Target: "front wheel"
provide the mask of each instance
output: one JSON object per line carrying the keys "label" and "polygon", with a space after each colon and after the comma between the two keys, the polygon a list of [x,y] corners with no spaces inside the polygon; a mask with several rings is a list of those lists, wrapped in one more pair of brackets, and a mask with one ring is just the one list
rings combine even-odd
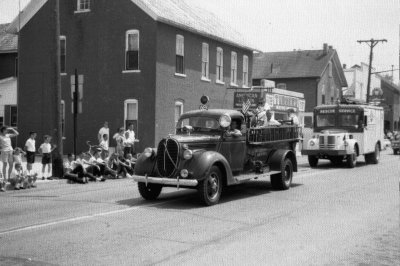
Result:
{"label": "front wheel", "polygon": [[312,167],[316,167],[318,164],[318,158],[315,156],[309,155],[308,158],[309,165]]}
{"label": "front wheel", "polygon": [[214,205],[218,203],[221,195],[222,193],[222,176],[220,171],[218,167],[214,166],[212,166],[209,173],[206,178],[202,181],[200,182],[198,190],[199,195],[204,204],[208,206]]}
{"label": "front wheel", "polygon": [[353,154],[348,155],[346,159],[346,163],[349,168],[354,168],[357,162],[357,156],[355,153]]}
{"label": "front wheel", "polygon": [[140,194],[144,199],[149,200],[153,200],[157,199],[160,194],[162,189],[162,185],[149,183],[148,183],[146,187],[146,184],[142,182],[139,182],[138,185],[138,189]]}
{"label": "front wheel", "polygon": [[290,159],[285,159],[281,165],[281,173],[271,175],[271,182],[272,186],[274,189],[285,190],[289,189],[292,182],[293,172],[293,165]]}

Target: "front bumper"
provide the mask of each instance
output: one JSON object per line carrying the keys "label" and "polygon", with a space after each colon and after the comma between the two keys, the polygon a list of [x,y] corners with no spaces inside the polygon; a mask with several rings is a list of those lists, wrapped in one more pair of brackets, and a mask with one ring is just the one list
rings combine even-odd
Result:
{"label": "front bumper", "polygon": [[350,155],[351,153],[346,150],[302,150],[301,153],[302,155],[306,155],[321,156],[321,157],[326,156],[341,156]]}
{"label": "front bumper", "polygon": [[181,179],[175,178],[177,179],[165,178],[153,177],[143,176],[133,175],[133,177],[134,181],[138,182],[149,183],[165,185],[172,186],[196,187],[198,185],[198,181],[197,180],[189,179]]}

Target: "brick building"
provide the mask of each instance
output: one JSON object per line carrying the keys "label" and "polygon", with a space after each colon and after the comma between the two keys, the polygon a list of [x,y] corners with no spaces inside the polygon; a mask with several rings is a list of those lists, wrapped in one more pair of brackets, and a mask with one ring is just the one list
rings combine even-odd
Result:
{"label": "brick building", "polygon": [[[199,99],[203,94],[211,97],[210,108],[231,108],[233,104],[233,92],[226,87],[239,86],[248,86],[251,80],[252,72],[253,49],[234,31],[216,19],[212,14],[178,0],[95,0],[60,0],[62,105],[64,112],[64,133],[65,139],[64,152],[71,152],[73,133],[73,122],[71,113],[70,78],[76,68],[80,74],[84,74],[83,113],[78,116],[78,148],[84,149],[86,140],[96,140],[97,133],[104,121],[109,121],[111,135],[117,128],[132,122],[140,142],[136,147],[138,152],[147,146],[152,146],[162,137],[174,132],[175,121],[181,112],[200,107]],[[30,3],[21,15],[20,46],[19,54],[20,62],[19,76],[21,92],[18,96],[19,110],[19,128],[21,132],[37,131],[41,135],[54,133],[55,118],[54,113],[55,107],[52,70],[55,55],[53,7],[53,1],[37,0]],[[10,32],[17,32],[17,17],[9,28]]]}
{"label": "brick building", "polygon": [[17,59],[18,55],[17,51],[18,41],[18,36],[13,34],[7,33],[6,30],[9,24],[0,24],[0,126],[5,125],[17,127],[17,121],[17,80],[18,64]]}
{"label": "brick building", "polygon": [[336,50],[324,43],[323,50],[303,50],[284,52],[277,52],[261,53],[254,56],[253,73],[253,85],[262,85],[263,80],[271,80],[275,82],[277,88],[303,93],[306,103],[304,118],[304,125],[307,127],[312,127],[312,113],[315,106],[323,104],[329,104],[336,101],[340,95],[342,88],[347,86],[346,81],[340,61]]}

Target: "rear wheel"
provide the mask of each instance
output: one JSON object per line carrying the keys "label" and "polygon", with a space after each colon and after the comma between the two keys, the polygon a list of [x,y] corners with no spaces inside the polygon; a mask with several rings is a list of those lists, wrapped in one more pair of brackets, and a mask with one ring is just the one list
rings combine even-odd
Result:
{"label": "rear wheel", "polygon": [[222,193],[222,187],[223,185],[221,172],[218,167],[214,166],[212,166],[209,173],[206,178],[202,181],[200,182],[198,190],[199,195],[204,204],[208,206],[214,205],[218,203],[221,195]]}
{"label": "rear wheel", "polygon": [[149,200],[153,200],[157,199],[160,194],[162,189],[162,185],[149,183],[148,183],[146,187],[146,184],[142,182],[139,182],[138,185],[138,189],[140,194],[144,199]]}
{"label": "rear wheel", "polygon": [[318,158],[316,156],[310,155],[309,154],[308,159],[309,165],[312,167],[316,167],[318,164]]}
{"label": "rear wheel", "polygon": [[293,172],[293,165],[290,159],[286,158],[281,165],[281,172],[282,173],[278,174],[271,175],[271,182],[272,186],[274,189],[285,190],[289,189],[292,182]]}

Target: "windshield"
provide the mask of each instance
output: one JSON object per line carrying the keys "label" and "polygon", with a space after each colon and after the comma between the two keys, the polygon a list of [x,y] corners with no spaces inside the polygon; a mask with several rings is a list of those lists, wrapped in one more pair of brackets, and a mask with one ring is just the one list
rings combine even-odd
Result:
{"label": "windshield", "polygon": [[346,114],[344,115],[340,115],[339,118],[339,126],[348,127],[358,127],[359,121],[359,115],[357,114]]}
{"label": "windshield", "polygon": [[177,126],[177,133],[186,132],[185,130],[185,126],[189,126],[193,127],[193,131],[191,131],[195,133],[198,132],[204,133],[205,132],[218,133],[222,132],[220,127],[219,122],[215,117],[208,117],[200,116],[198,117],[192,117],[181,119],[178,121]]}
{"label": "windshield", "polygon": [[334,127],[335,125],[335,115],[333,114],[319,114],[321,115],[317,115],[316,119],[317,127]]}

